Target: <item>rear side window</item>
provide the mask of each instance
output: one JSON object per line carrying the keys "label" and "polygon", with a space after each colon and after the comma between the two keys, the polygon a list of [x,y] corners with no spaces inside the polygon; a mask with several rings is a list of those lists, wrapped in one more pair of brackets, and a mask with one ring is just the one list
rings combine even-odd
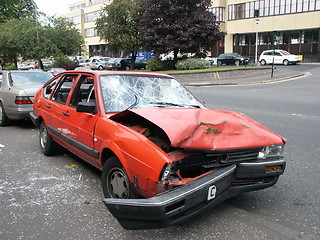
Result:
{"label": "rear side window", "polygon": [[71,74],[69,75],[64,75],[62,80],[59,82],[59,86],[56,89],[52,97],[52,100],[58,102],[62,104],[66,104],[67,98],[68,100],[69,93],[78,75]]}

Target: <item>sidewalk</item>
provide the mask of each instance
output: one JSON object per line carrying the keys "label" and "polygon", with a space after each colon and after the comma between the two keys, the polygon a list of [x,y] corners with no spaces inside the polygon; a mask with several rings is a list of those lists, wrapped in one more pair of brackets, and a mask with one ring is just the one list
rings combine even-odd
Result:
{"label": "sidewalk", "polygon": [[305,75],[304,73],[297,71],[289,69],[278,68],[274,69],[273,78],[271,78],[271,74],[272,68],[268,67],[255,69],[248,69],[244,67],[240,69],[234,70],[230,70],[214,71],[199,73],[175,74],[171,74],[183,84],[187,86],[195,86],[218,85],[240,85],[255,84],[271,82],[283,81],[283,80],[297,77]]}

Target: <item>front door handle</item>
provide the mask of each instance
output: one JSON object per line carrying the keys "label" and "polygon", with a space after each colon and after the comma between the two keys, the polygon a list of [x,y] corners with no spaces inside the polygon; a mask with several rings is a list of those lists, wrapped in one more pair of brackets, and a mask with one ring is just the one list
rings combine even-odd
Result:
{"label": "front door handle", "polygon": [[46,105],[47,108],[51,108],[51,106],[47,104]]}
{"label": "front door handle", "polygon": [[67,112],[63,112],[63,115],[65,116],[69,116],[71,115]]}

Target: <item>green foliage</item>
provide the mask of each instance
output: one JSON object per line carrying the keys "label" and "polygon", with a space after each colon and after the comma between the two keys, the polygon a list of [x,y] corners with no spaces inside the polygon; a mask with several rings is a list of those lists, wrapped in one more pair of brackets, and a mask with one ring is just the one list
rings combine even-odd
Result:
{"label": "green foliage", "polygon": [[96,20],[96,27],[98,34],[100,38],[105,40],[109,43],[109,48],[115,52],[123,51],[125,53],[131,53],[132,57],[132,68],[134,62],[136,58],[137,51],[141,50],[142,43],[138,35],[138,24],[140,20],[142,14],[144,10],[142,7],[142,0],[113,0],[111,4],[105,6],[102,12],[101,17]]}
{"label": "green foliage", "polygon": [[33,0],[0,0],[0,23],[6,22],[7,21],[11,19],[19,19],[32,16],[35,15],[37,6]]}
{"label": "green foliage", "polygon": [[17,64],[17,57],[20,56],[24,59],[30,59],[39,60],[43,58],[48,58],[63,55],[78,55],[83,43],[83,39],[80,33],[76,30],[72,24],[63,19],[56,19],[51,17],[40,23],[33,19],[28,18],[20,19],[12,19],[0,25],[0,54],[8,58],[8,60]]}
{"label": "green foliage", "polygon": [[172,60],[168,60],[162,61],[161,59],[157,58],[153,59],[149,59],[148,62],[148,69],[152,71],[161,71],[165,70],[174,69],[175,67],[175,62]]}
{"label": "green foliage", "polygon": [[209,68],[210,64],[208,61],[206,61],[196,58],[191,58],[183,60],[177,62],[177,64],[175,66],[177,70],[187,70],[198,69],[202,69]]}
{"label": "green foliage", "polygon": [[14,70],[15,69],[15,65],[13,64],[7,64],[3,65],[2,69],[5,70]]}

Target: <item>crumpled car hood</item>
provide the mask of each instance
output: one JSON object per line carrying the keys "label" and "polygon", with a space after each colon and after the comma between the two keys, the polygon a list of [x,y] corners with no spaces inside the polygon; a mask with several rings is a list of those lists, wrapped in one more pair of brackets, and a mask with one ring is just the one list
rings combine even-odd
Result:
{"label": "crumpled car hood", "polygon": [[[147,109],[134,109],[126,110],[136,114],[146,119],[161,128],[167,135],[173,147],[199,149],[221,150],[225,149],[258,147],[283,143],[288,140],[279,135],[274,133],[259,123],[252,119],[241,113],[221,110],[202,109],[158,108]],[[116,118],[115,115],[111,118]]]}

